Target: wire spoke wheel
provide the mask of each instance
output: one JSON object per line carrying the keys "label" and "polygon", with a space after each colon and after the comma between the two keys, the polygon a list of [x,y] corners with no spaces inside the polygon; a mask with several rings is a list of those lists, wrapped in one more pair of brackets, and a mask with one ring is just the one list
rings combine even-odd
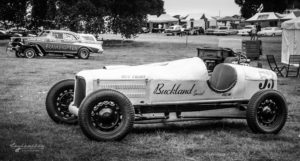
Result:
{"label": "wire spoke wheel", "polygon": [[62,91],[57,95],[56,102],[56,106],[57,114],[59,114],[62,118],[67,119],[73,118],[76,117],[75,115],[69,112],[68,108],[70,104],[73,100],[74,96],[74,90],[72,89],[67,89],[63,91]]}
{"label": "wire spoke wheel", "polygon": [[262,90],[253,95],[253,96],[250,100],[248,105],[246,114],[247,118],[247,122],[251,130],[256,133],[278,133],[283,127],[286,121],[287,117],[287,105],[285,100],[281,93],[275,90]]}
{"label": "wire spoke wheel", "polygon": [[120,140],[125,137],[132,127],[134,119],[134,109],[131,103],[128,98],[124,95],[118,92],[113,90],[104,89],[102,90],[96,91],[87,96],[81,104],[79,110],[79,123],[81,128],[83,132],[88,138],[99,141],[116,140]]}
{"label": "wire spoke wheel", "polygon": [[75,124],[77,123],[77,116],[76,116],[69,111],[69,105],[73,102],[74,94],[74,87],[75,81],[72,79],[68,79],[59,82],[54,85],[49,91],[46,98],[46,109],[48,114],[52,120],[58,123]]}

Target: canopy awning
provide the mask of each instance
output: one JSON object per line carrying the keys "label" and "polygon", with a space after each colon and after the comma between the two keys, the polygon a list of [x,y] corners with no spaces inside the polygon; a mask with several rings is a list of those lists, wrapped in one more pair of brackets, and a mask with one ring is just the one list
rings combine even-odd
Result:
{"label": "canopy awning", "polygon": [[250,22],[265,21],[280,20],[282,17],[277,14],[273,12],[264,12],[260,13],[257,13],[253,16],[250,18],[246,20],[246,22]]}
{"label": "canopy awning", "polygon": [[173,22],[177,22],[178,20],[179,19],[175,18],[168,14],[163,14],[158,17],[155,15],[148,15],[147,18],[148,22],[157,23],[164,23]]}
{"label": "canopy awning", "polygon": [[293,30],[294,29],[300,29],[300,17],[297,18],[283,22],[281,26],[283,29]]}

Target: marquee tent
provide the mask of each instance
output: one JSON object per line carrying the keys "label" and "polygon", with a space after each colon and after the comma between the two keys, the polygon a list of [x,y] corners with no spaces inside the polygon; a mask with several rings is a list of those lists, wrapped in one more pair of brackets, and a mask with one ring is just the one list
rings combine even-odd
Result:
{"label": "marquee tent", "polygon": [[283,28],[282,39],[282,47],[281,58],[281,62],[286,63],[290,62],[289,61],[289,56],[292,55],[300,55],[300,17],[287,21],[283,22],[281,27]]}

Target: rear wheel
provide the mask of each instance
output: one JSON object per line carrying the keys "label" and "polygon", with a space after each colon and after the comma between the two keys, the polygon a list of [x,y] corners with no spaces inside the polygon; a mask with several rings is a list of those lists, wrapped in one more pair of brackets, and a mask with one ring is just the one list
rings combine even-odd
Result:
{"label": "rear wheel", "polygon": [[78,52],[78,57],[82,59],[88,59],[90,54],[90,51],[86,48],[81,48]]}
{"label": "rear wheel", "polygon": [[24,50],[24,53],[25,57],[30,59],[35,57],[36,55],[36,51],[32,48],[28,48]]}
{"label": "rear wheel", "polygon": [[134,120],[134,110],[133,106],[127,97],[120,93],[116,91],[112,90],[100,90],[95,92],[94,92],[84,99],[80,106],[79,111],[79,123],[81,128],[83,132],[88,138],[99,141],[116,140],[120,140],[125,137],[132,127]]}
{"label": "rear wheel", "polygon": [[273,90],[263,90],[258,92],[251,98],[251,99],[248,105],[247,112],[246,111],[248,125],[253,132],[258,133],[277,133],[281,130],[285,123],[287,118],[287,111],[288,111],[286,102],[284,98],[280,92]]}
{"label": "rear wheel", "polygon": [[48,114],[52,120],[58,123],[74,124],[77,123],[77,118],[74,114],[70,113],[68,108],[70,104],[73,100],[74,94],[74,87],[75,81],[72,79],[68,79],[59,82],[54,85],[49,91],[46,98],[46,109],[48,113]]}

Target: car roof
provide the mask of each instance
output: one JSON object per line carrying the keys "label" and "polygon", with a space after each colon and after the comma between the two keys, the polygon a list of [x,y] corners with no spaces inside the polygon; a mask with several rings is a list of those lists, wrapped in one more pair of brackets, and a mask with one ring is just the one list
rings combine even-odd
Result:
{"label": "car roof", "polygon": [[72,31],[62,30],[61,30],[45,30],[43,31],[55,32],[68,33],[77,34],[73,32]]}

